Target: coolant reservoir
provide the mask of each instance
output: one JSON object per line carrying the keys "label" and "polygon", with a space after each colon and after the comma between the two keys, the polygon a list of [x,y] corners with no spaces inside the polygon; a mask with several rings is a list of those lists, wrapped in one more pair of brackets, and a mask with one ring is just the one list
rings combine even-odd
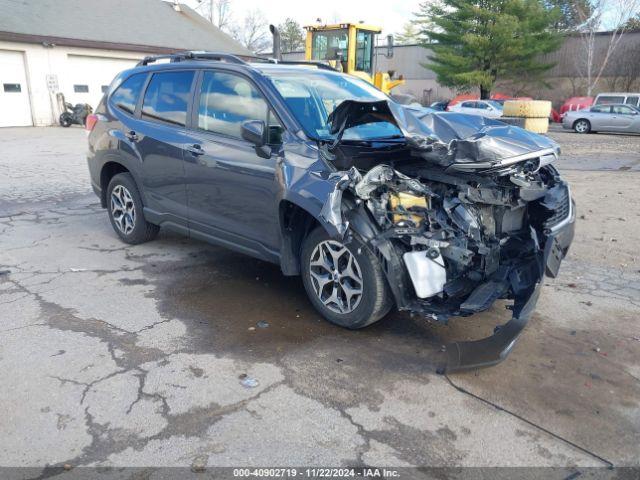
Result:
{"label": "coolant reservoir", "polygon": [[429,298],[443,291],[444,286],[446,282],[446,271],[443,259],[438,251],[436,258],[430,258],[425,251],[414,251],[403,254],[403,259],[407,268],[417,295],[420,298]]}
{"label": "coolant reservoir", "polygon": [[393,216],[393,222],[394,224],[411,219],[416,226],[419,226],[423,220],[422,216],[414,214],[410,214],[398,213],[399,207],[401,207],[407,210],[412,207],[417,207],[428,208],[427,198],[423,196],[417,196],[402,192],[394,193],[390,198],[390,206],[392,210],[396,212]]}

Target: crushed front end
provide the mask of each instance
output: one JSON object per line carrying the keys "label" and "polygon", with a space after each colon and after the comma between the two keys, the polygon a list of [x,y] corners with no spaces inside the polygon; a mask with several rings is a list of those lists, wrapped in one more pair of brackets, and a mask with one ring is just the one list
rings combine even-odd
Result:
{"label": "crushed front end", "polygon": [[[342,126],[376,118],[396,121],[408,142],[376,148],[336,142],[323,152],[336,164],[350,167],[335,174],[336,188],[323,209],[322,216],[346,242],[355,234],[377,254],[381,261],[398,308],[444,323],[452,316],[467,316],[487,310],[499,299],[511,300],[512,319],[495,329],[494,335],[481,340],[457,342],[446,345],[446,361],[441,369],[449,371],[487,366],[500,362],[509,353],[535,307],[544,275],[555,277],[573,239],[575,211],[569,187],[552,164],[560,150],[550,140],[498,123],[459,117],[442,117],[446,123],[433,128],[434,114],[422,119],[413,113],[397,112],[384,103],[351,105],[351,111],[335,110]],[[365,166],[368,158],[376,158],[372,165]],[[429,126],[426,132],[419,127],[418,123]],[[375,152],[377,156],[367,157],[367,152]],[[474,131],[473,122],[481,122]]]}

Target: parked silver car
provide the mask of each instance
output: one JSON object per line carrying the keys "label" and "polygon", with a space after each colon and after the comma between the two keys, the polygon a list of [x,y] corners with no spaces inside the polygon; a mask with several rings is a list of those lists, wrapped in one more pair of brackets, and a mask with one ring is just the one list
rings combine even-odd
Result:
{"label": "parked silver car", "polygon": [[619,104],[598,104],[585,109],[576,111],[569,111],[563,116],[562,124],[565,129],[573,129],[578,133],[601,132],[609,132],[640,133],[640,109],[629,105]]}

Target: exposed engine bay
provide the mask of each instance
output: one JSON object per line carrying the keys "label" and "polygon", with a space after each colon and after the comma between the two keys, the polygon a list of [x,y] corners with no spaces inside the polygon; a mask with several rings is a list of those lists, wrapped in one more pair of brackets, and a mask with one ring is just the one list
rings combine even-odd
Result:
{"label": "exposed engine bay", "polygon": [[[396,111],[390,102],[363,103],[346,101],[332,113],[336,141],[321,147],[322,156],[341,169],[334,174],[335,188],[323,206],[321,217],[335,227],[335,235],[347,241],[355,234],[375,251],[384,266],[398,309],[417,313],[443,323],[453,316],[466,316],[489,309],[497,299],[513,300],[511,321],[497,329],[494,336],[474,342],[458,342],[448,347],[448,370],[494,364],[504,358],[513,345],[535,305],[544,274],[555,277],[573,237],[574,208],[568,186],[552,164],[560,150],[551,140],[490,120],[461,115],[452,122],[444,116],[429,115],[421,119],[419,114]],[[391,121],[400,127],[406,142],[383,144],[341,142],[342,133],[350,126],[372,121]]]}

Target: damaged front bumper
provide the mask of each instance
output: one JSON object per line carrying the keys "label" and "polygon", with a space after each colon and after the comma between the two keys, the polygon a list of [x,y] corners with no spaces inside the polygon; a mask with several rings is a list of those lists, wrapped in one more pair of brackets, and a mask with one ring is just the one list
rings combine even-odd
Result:
{"label": "damaged front bumper", "polygon": [[[540,293],[542,282],[542,277],[535,285],[516,295],[512,307],[512,318],[505,324],[496,328],[493,335],[479,340],[454,342],[445,345],[444,350],[446,357],[444,364],[438,366],[439,373],[458,371],[492,366],[504,360],[511,351],[529,320],[536,306]],[[570,215],[548,235],[545,248],[541,259],[546,275],[555,278],[558,272],[561,261],[567,253],[574,236],[575,218],[575,208],[572,201]]]}

